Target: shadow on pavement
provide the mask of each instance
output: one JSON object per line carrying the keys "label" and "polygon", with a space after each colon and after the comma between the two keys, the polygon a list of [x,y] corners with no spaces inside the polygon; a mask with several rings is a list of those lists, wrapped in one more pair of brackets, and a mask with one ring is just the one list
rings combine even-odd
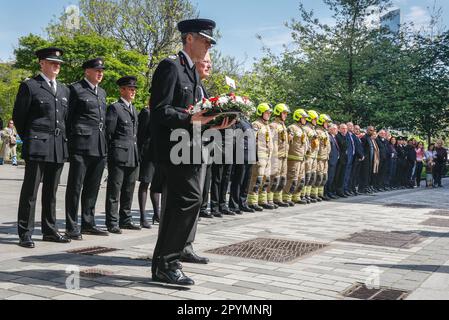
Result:
{"label": "shadow on pavement", "polygon": [[370,267],[375,266],[381,268],[399,269],[401,270],[422,271],[437,273],[448,273],[449,275],[449,266],[431,265],[419,265],[409,264],[402,265],[380,264],[370,264],[350,263],[345,263],[346,265],[350,265],[363,266]]}

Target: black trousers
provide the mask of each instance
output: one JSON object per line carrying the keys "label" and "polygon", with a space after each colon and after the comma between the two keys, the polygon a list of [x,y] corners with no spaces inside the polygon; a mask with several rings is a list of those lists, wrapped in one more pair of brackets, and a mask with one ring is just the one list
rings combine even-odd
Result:
{"label": "black trousers", "polygon": [[386,160],[381,160],[379,164],[379,170],[375,180],[375,187],[378,188],[384,188],[385,186],[385,181],[388,171],[388,165]]}
{"label": "black trousers", "polygon": [[109,173],[107,186],[106,203],[106,226],[110,228],[131,223],[132,221],[132,214],[131,210],[135,188],[135,187],[139,172],[139,167],[121,167],[111,163],[108,163],[108,173]]}
{"label": "black trousers", "polygon": [[240,209],[247,206],[247,201],[249,185],[252,173],[253,168],[253,164],[241,164],[237,165],[234,165],[231,182],[231,190],[229,202],[229,209]]}
{"label": "black trousers", "polygon": [[360,174],[359,191],[365,191],[370,187],[371,183],[372,173],[371,175],[372,169],[372,162],[368,159],[364,158],[366,159],[361,163]]}
{"label": "black trousers", "polygon": [[416,167],[415,174],[416,180],[416,184],[419,188],[421,185],[422,176],[423,168],[423,162],[421,161],[419,162],[417,162]]}
{"label": "black trousers", "polygon": [[207,165],[203,192],[202,195],[202,199],[201,212],[207,212],[208,207],[209,203],[209,196],[211,188],[212,169],[212,165]]}
{"label": "black trousers", "polygon": [[233,165],[223,164],[224,165],[213,164],[212,167],[211,190],[211,212],[218,212],[223,210],[227,208],[227,196],[229,185],[231,179],[232,169]]}
{"label": "black trousers", "polygon": [[336,173],[338,162],[337,163],[337,164],[333,164],[329,163],[328,175],[328,179],[325,188],[325,194],[328,195],[335,194],[336,190],[335,189],[335,179]]}
{"label": "black trousers", "polygon": [[18,233],[19,237],[32,236],[34,231],[35,217],[36,202],[39,186],[42,180],[43,185],[42,190],[42,235],[52,235],[58,232],[56,225],[56,196],[60,179],[64,164],[50,163],[31,161],[26,162],[24,181],[22,187],[19,203],[18,216]]}
{"label": "black trousers", "polygon": [[408,165],[407,160],[401,159],[399,159],[397,163],[397,173],[396,171],[397,177],[398,185],[402,187],[403,187],[407,186],[408,182],[408,176],[407,178],[408,172]]}
{"label": "black trousers", "polygon": [[106,158],[102,157],[93,157],[87,156],[75,155],[71,157],[70,164],[66,195],[66,230],[70,232],[79,231],[78,216],[79,204],[81,195],[81,225],[82,229],[96,227],[95,218],[95,208],[101,184],[103,174],[106,164]]}
{"label": "black trousers", "polygon": [[157,243],[153,255],[152,272],[155,273],[158,268],[165,270],[169,268],[177,268],[177,264],[197,220],[202,202],[202,181],[201,177],[202,165],[174,165],[166,163],[162,163],[157,166],[164,178],[164,182],[162,196],[162,204],[161,221]]}
{"label": "black trousers", "polygon": [[350,185],[349,189],[354,192],[357,191],[358,186],[359,187],[361,178],[360,175],[361,171],[362,161],[355,159],[353,164],[351,176]]}
{"label": "black trousers", "polygon": [[347,163],[345,162],[341,162],[339,161],[336,172],[335,181],[335,187],[337,194],[343,194],[344,192],[344,181]]}
{"label": "black trousers", "polygon": [[433,167],[434,186],[441,186],[442,184],[442,177],[445,175],[446,171],[445,163],[442,163],[436,162],[434,168]]}

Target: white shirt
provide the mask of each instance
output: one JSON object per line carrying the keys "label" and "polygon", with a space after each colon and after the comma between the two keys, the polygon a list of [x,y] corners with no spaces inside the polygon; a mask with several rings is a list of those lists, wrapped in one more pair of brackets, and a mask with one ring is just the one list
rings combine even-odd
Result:
{"label": "white shirt", "polygon": [[128,102],[125,98],[121,97],[121,100],[125,103],[128,108],[130,107],[131,103],[132,102]]}
{"label": "white shirt", "polygon": [[94,86],[92,83],[87,80],[87,78],[84,78],[84,79],[88,84],[92,90],[96,93],[97,93],[97,86]]}
{"label": "white shirt", "polygon": [[[57,84],[56,80],[50,80],[44,73],[40,72],[40,76],[45,80],[49,87],[54,89],[55,93],[57,90]],[[52,81],[54,85],[54,87],[53,88],[49,81]]]}

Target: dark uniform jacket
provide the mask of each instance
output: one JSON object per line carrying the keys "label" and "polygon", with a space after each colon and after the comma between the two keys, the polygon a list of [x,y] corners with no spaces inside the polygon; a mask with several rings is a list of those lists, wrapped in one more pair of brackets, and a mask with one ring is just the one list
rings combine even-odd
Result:
{"label": "dark uniform jacket", "polygon": [[180,129],[188,130],[192,136],[191,116],[185,111],[188,107],[195,104],[202,98],[201,83],[198,73],[195,68],[190,68],[186,57],[181,51],[179,54],[166,59],[161,62],[157,68],[153,77],[151,96],[152,116],[150,121],[151,133],[154,141],[158,141],[154,149],[150,148],[150,150],[154,150],[155,160],[158,162],[170,163],[170,154],[171,150],[178,142],[171,142],[170,137],[173,130]]}
{"label": "dark uniform jacket", "polygon": [[361,161],[364,157],[364,152],[361,139],[357,136],[354,134],[353,133],[353,137],[355,145],[355,156],[356,160],[357,160]]}
{"label": "dark uniform jacket", "polygon": [[84,155],[88,156],[103,157],[107,156],[107,146],[105,128],[106,130],[106,91],[97,86],[97,94],[84,79],[69,86],[70,92],[69,113],[68,115],[67,128],[69,140],[69,150],[71,154]]}
{"label": "dark uniform jacket", "polygon": [[[235,137],[234,155],[235,163],[242,160],[245,162],[242,164],[254,164],[256,161],[256,149],[255,145],[256,141],[255,134],[252,125],[246,118],[242,117],[236,124],[234,128],[236,136]],[[237,157],[237,153],[241,153],[239,152],[243,152],[243,159],[241,159],[241,156]],[[244,132],[244,137],[240,136],[241,132]],[[253,143],[252,148],[251,149],[249,143]]]}
{"label": "dark uniform jacket", "polygon": [[370,163],[371,162],[372,162],[374,155],[374,150],[373,141],[369,135],[365,134],[361,139],[362,146],[364,154],[365,160],[366,161]]}
{"label": "dark uniform jacket", "polygon": [[69,90],[65,85],[57,82],[57,91],[56,96],[43,77],[39,75],[35,78],[24,81],[20,86],[13,112],[13,118],[18,133],[23,141],[22,157],[26,160],[57,163],[63,163],[67,160],[68,154],[66,128],[66,121],[68,112]]}
{"label": "dark uniform jacket", "polygon": [[339,162],[342,164],[346,164],[348,161],[348,144],[347,137],[342,135],[341,133],[338,133],[336,137],[337,142],[339,146],[339,150],[340,154]]}
{"label": "dark uniform jacket", "polygon": [[137,112],[132,105],[132,112],[121,98],[119,101],[109,106],[107,111],[106,122],[106,133],[109,149],[108,158],[108,162],[123,167],[137,167],[140,160],[137,143],[137,139],[138,119]]}
{"label": "dark uniform jacket", "polygon": [[376,142],[379,148],[379,154],[381,163],[382,162],[383,162],[390,158],[388,158],[388,144],[387,146],[388,141],[379,137],[377,137],[376,140]]}
{"label": "dark uniform jacket", "polygon": [[336,166],[338,163],[340,157],[339,148],[338,141],[337,143],[336,137],[330,136],[331,151],[329,155],[329,164],[333,166]]}
{"label": "dark uniform jacket", "polygon": [[139,151],[141,162],[153,162],[153,154],[155,153],[150,150],[150,146],[154,148],[155,144],[151,144],[151,128],[150,124],[151,118],[151,112],[148,108],[144,108],[139,114],[138,119],[138,126],[137,143]]}

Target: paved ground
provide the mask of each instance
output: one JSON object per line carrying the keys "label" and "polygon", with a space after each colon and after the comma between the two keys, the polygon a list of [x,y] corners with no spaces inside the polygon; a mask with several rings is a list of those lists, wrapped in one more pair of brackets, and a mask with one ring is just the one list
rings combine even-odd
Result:
{"label": "paved ground", "polygon": [[[198,252],[211,258],[212,263],[204,266],[184,264],[184,271],[197,282],[197,286],[188,289],[152,283],[150,279],[150,259],[157,235],[157,228],[139,232],[126,231],[123,235],[104,238],[88,237],[83,241],[62,245],[41,242],[39,228],[35,236],[37,249],[29,251],[17,246],[16,221],[17,205],[24,169],[2,166],[0,173],[0,299],[53,299],[57,300],[80,299],[141,299],[160,300],[177,299],[232,300],[251,299],[299,300],[306,299],[347,299],[341,294],[357,282],[377,284],[384,287],[408,291],[410,299],[449,299],[449,224],[443,225],[449,221],[449,216],[431,215],[432,211],[449,208],[449,193],[447,181],[443,189],[430,190],[420,189],[399,191],[271,212],[244,215],[240,217],[201,221],[196,246]],[[215,255],[206,251],[256,238],[269,238],[324,243],[325,248],[289,263],[278,263]],[[375,246],[342,241],[351,235],[365,230],[382,231],[398,231],[405,236],[420,235],[422,240],[407,247]],[[102,246],[121,250],[94,256],[83,256],[65,251],[93,246]],[[66,175],[66,171],[61,181],[57,208],[59,227],[64,230],[64,213],[63,209]],[[104,224],[104,205],[105,189],[102,188],[98,204],[98,223]],[[76,277],[70,273],[72,269],[81,272],[80,289],[67,289],[67,285],[76,284]],[[443,219],[434,221],[437,226],[422,225],[428,218]],[[410,204],[418,204],[413,208],[404,207]],[[139,208],[135,202],[133,208]]]}

